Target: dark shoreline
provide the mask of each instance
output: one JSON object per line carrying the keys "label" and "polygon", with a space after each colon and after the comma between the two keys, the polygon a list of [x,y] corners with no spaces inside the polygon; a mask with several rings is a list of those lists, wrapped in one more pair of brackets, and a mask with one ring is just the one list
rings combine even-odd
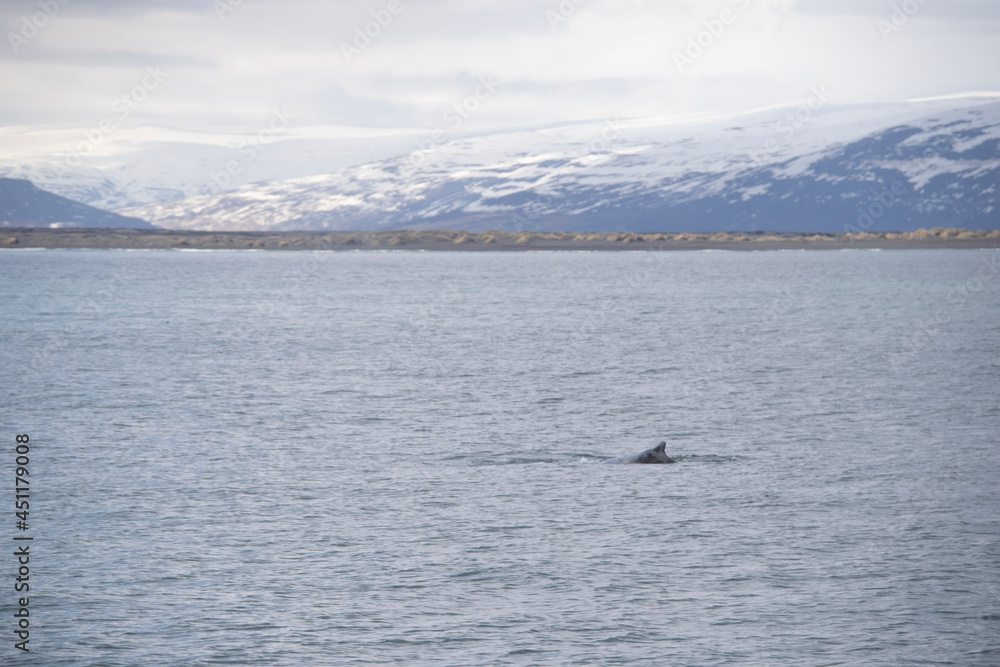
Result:
{"label": "dark shoreline", "polygon": [[599,250],[608,251],[705,250],[761,250],[920,249],[943,248],[967,249],[1000,248],[1000,231],[974,231],[939,228],[898,233],[824,234],[752,233],[684,234],[662,233],[485,232],[479,233],[446,230],[434,231],[328,232],[210,232],[166,230],[67,228],[3,228],[0,232],[0,248],[23,248],[125,249],[316,250],[400,249],[442,251]]}

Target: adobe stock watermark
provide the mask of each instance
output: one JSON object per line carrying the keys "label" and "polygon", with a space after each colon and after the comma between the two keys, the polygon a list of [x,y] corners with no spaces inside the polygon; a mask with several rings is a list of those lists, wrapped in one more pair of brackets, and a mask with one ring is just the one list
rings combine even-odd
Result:
{"label": "adobe stock watermark", "polygon": [[81,165],[84,157],[93,153],[113,131],[137,109],[148,98],[150,93],[158,88],[168,75],[158,66],[146,67],[144,76],[138,84],[115,100],[110,106],[110,111],[112,115],[101,118],[94,129],[84,131],[84,140],[77,143],[72,149],[71,153],[66,159],[67,165],[75,167]]}
{"label": "adobe stock watermark", "polygon": [[904,0],[902,3],[892,5],[892,12],[887,19],[881,19],[877,21],[877,26],[884,40],[888,41],[892,34],[902,29],[920,10],[930,0]]}
{"label": "adobe stock watermark", "polygon": [[345,59],[349,63],[358,56],[386,29],[403,10],[404,6],[400,0],[389,0],[383,9],[370,11],[372,20],[366,22],[362,25],[355,26],[352,43],[340,42],[340,49]]}
{"label": "adobe stock watermark", "polygon": [[550,9],[545,12],[545,17],[550,27],[551,31],[555,31],[560,23],[566,23],[579,7],[586,3],[587,0],[561,0],[554,10]]}
{"label": "adobe stock watermark", "polygon": [[[581,311],[576,327],[569,337],[568,343],[571,349],[583,350],[597,343],[608,335],[610,325],[622,321],[625,316],[625,300],[609,294],[597,303]],[[640,263],[632,268],[629,272],[617,275],[615,279],[615,285],[639,292],[649,290],[656,276],[661,274],[670,260],[668,255],[656,252],[644,253]]]}
{"label": "adobe stock watermark", "polygon": [[[620,140],[623,136],[622,123],[621,119],[614,119],[606,121],[599,134],[588,142],[588,150],[585,154],[571,157],[570,159],[581,160],[607,152],[611,150],[613,143]],[[516,233],[540,229],[540,221],[546,210],[542,203],[532,202],[511,211],[508,215],[508,220]]]}
{"label": "adobe stock watermark", "polygon": [[214,0],[213,7],[217,16],[220,20],[224,19],[226,15],[232,13],[243,4],[243,0]]}
{"label": "adobe stock watermark", "polygon": [[[703,20],[704,30],[699,31],[696,35],[689,37],[684,51],[674,51],[673,59],[679,73],[684,73],[684,68],[692,65],[723,35],[729,25],[733,24],[738,18],[738,12],[728,8],[720,11],[718,18]],[[731,0],[738,10],[747,10],[750,6],[752,0]]]}
{"label": "adobe stock watermark", "polygon": [[[891,370],[896,371],[926,350],[940,348],[941,339],[947,335],[945,328],[952,323],[952,314],[942,305],[938,305],[934,311],[915,321],[908,327],[906,335],[900,338],[897,350],[889,354],[888,362]],[[978,269],[972,277],[950,289],[944,300],[949,306],[967,306],[975,298],[979,297],[984,290],[1000,276],[1000,252],[979,253]]]}
{"label": "adobe stock watermark", "polygon": [[273,109],[272,115],[267,124],[254,135],[248,135],[235,150],[240,155],[240,159],[229,160],[226,164],[224,170],[211,173],[211,179],[214,185],[211,189],[214,194],[222,193],[231,183],[233,178],[241,174],[246,164],[255,161],[260,153],[267,146],[273,143],[278,134],[289,126],[294,117],[285,110]]}
{"label": "adobe stock watermark", "polygon": [[623,134],[622,129],[622,121],[619,119],[613,119],[605,122],[599,137],[595,137],[589,142],[588,146],[589,150],[588,155],[608,151],[613,143],[621,139]]}
{"label": "adobe stock watermark", "polygon": [[88,293],[77,305],[69,324],[49,337],[40,348],[35,350],[28,362],[34,370],[51,369],[58,362],[59,356],[78,342],[77,337],[87,329],[88,324],[103,318],[110,309],[121,302],[122,294],[134,280],[126,265],[111,274],[110,279],[104,289]]}
{"label": "adobe stock watermark", "polygon": [[407,159],[411,166],[417,166],[423,162],[427,154],[437,146],[448,141],[451,133],[460,129],[466,120],[479,110],[480,106],[496,92],[500,84],[493,75],[479,77],[479,83],[472,93],[453,105],[442,114],[443,127],[434,128],[426,138],[415,141],[417,149],[409,154]]}
{"label": "adobe stock watermark", "polygon": [[536,203],[532,203],[527,206],[522,208],[513,210],[508,216],[509,222],[516,233],[530,231],[539,227],[539,217],[542,212],[541,206]]}
{"label": "adobe stock watermark", "polygon": [[822,84],[811,87],[809,96],[795,108],[785,113],[784,117],[775,123],[774,129],[777,136],[769,138],[760,149],[752,153],[752,161],[756,167],[767,163],[767,159],[776,153],[782,142],[790,140],[795,133],[815,117],[817,111],[828,103],[833,94]]}
{"label": "adobe stock watermark", "polygon": [[859,215],[855,224],[845,223],[844,228],[845,233],[860,233],[867,232],[874,224],[880,218],[885,214],[890,207],[899,201],[906,190],[906,185],[903,181],[897,180],[892,183],[888,189],[884,190],[873,197],[866,206],[858,206],[857,211]]}
{"label": "adobe stock watermark", "polygon": [[8,32],[8,39],[14,54],[18,54],[23,46],[27,45],[29,41],[39,34],[61,10],[71,0],[38,0],[37,4],[41,11],[22,16],[20,30],[16,32]]}
{"label": "adobe stock watermark", "polygon": [[430,288],[421,301],[413,304],[414,308],[408,309],[398,317],[397,322],[405,325],[398,335],[392,336],[391,341],[382,345],[372,346],[370,354],[365,355],[361,362],[365,377],[375,377],[395,372],[405,367],[407,361],[420,357],[416,350],[420,349],[422,342],[432,335],[433,322],[441,317],[441,313],[451,312],[455,303],[461,303],[467,292],[467,288],[460,280],[453,278],[446,278],[440,289]]}
{"label": "adobe stock watermark", "polygon": [[682,393],[687,398],[703,398],[717,395],[719,383],[728,384],[727,373],[756,354],[755,346],[757,341],[765,339],[770,340],[773,336],[773,332],[787,315],[788,311],[796,305],[797,301],[792,289],[787,285],[783,285],[766,296],[764,305],[739,320],[737,332],[731,338],[731,343],[719,352],[706,355],[702,370],[693,381],[682,385]]}

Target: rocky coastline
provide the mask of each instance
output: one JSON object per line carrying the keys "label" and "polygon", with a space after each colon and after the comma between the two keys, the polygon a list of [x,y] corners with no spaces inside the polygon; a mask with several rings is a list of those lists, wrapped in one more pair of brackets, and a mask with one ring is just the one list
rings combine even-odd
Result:
{"label": "rocky coastline", "polygon": [[277,232],[205,232],[153,229],[31,228],[7,228],[0,231],[0,248],[150,249],[207,250],[364,250],[494,251],[567,250],[636,251],[676,250],[878,249],[959,248],[1000,248],[1000,231],[937,228],[912,232],[837,234],[797,234],[768,232],[699,234],[691,233],[664,233],[515,232],[491,231],[478,233],[452,230],[402,230],[371,232],[317,232],[299,231]]}

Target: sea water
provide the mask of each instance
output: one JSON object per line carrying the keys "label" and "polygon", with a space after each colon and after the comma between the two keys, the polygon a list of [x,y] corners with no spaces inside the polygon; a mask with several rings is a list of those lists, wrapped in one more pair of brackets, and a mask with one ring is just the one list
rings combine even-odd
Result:
{"label": "sea water", "polygon": [[[2,552],[0,663],[41,665],[835,665],[998,665],[1000,653],[1000,253],[993,251],[647,252],[240,252],[0,250]],[[30,653],[16,649],[17,617],[15,536],[30,541]],[[30,435],[30,520],[25,530],[15,528],[15,437]],[[663,439],[677,466],[602,466],[600,460],[653,447]]]}

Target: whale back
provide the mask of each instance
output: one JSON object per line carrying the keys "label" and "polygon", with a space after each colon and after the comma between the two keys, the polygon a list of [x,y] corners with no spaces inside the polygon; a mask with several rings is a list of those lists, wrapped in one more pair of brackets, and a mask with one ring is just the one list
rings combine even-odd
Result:
{"label": "whale back", "polygon": [[644,451],[636,455],[621,457],[606,461],[603,463],[625,463],[648,464],[663,464],[676,463],[676,461],[665,454],[666,441],[663,441],[655,447]]}

